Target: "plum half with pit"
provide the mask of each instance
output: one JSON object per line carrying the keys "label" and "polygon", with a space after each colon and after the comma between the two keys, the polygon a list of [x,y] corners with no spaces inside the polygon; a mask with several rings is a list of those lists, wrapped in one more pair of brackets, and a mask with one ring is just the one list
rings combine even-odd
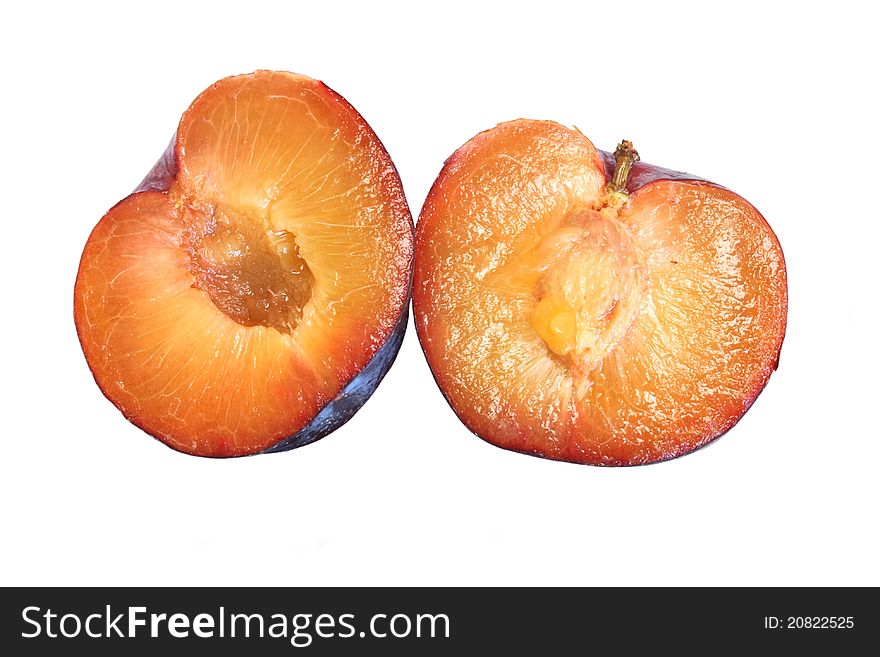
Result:
{"label": "plum half with pit", "polygon": [[730,429],[748,410],[776,368],[786,328],[787,306],[786,268],[780,244],[760,212],[736,193],[696,177],[643,164],[631,143],[623,142],[613,154],[601,152],[580,132],[549,121],[516,120],[477,135],[449,158],[427,197],[417,225],[413,306],[419,339],[439,387],[458,416],[477,435],[498,446],[548,458],[595,465],[637,465],[672,459],[702,447]]}

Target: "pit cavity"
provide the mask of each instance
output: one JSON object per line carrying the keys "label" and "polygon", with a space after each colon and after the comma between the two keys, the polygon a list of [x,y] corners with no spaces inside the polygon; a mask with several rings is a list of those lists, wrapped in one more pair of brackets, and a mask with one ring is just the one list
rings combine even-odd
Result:
{"label": "pit cavity", "polygon": [[188,269],[195,278],[194,286],[207,294],[215,306],[236,322],[245,326],[262,326],[272,328],[286,334],[291,334],[302,318],[304,308],[311,296],[314,278],[300,251],[295,235],[287,231],[275,231],[258,212],[230,208],[218,205],[197,208],[184,204],[185,237],[182,245],[188,256]]}
{"label": "pit cavity", "polygon": [[601,211],[583,210],[572,214],[565,223],[544,238],[538,250],[549,254],[535,292],[536,301],[531,318],[532,327],[553,353],[582,374],[594,370],[624,336],[636,318],[646,281],[646,272],[640,252],[629,230],[608,208]]}

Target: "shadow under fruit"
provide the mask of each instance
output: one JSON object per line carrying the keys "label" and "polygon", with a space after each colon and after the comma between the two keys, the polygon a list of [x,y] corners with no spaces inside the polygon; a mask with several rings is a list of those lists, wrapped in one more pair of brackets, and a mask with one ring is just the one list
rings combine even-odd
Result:
{"label": "shadow under fruit", "polygon": [[732,427],[751,406],[776,367],[786,327],[787,285],[783,254],[776,236],[758,211],[734,192],[695,177],[643,164],[628,141],[613,154],[599,152],[582,133],[548,121],[517,120],[479,134],[452,155],[432,187],[417,225],[413,302],[417,333],[438,385],[455,412],[474,433],[497,446],[549,458],[596,465],[637,465],[675,458],[707,444]]}
{"label": "shadow under fruit", "polygon": [[111,209],[92,231],[82,256],[74,292],[74,315],[79,338],[91,371],[104,394],[136,425],[177,450],[204,456],[235,456],[295,448],[321,438],[348,420],[372,393],[396,357],[405,329],[410,291],[413,239],[412,221],[399,178],[385,149],[365,121],[343,98],[318,81],[289,73],[263,71],[221,80],[202,93],[184,114],[170,147],[136,191]]}

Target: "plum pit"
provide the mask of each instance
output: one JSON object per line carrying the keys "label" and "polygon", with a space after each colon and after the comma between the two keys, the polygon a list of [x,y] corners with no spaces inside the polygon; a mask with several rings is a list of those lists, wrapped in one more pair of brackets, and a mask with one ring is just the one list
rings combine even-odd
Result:
{"label": "plum pit", "polygon": [[615,211],[586,210],[574,214],[554,232],[544,238],[552,247],[543,246],[539,251],[548,254],[549,260],[540,265],[545,274],[539,279],[536,291],[536,302],[530,324],[551,351],[581,373],[587,373],[595,369],[620,340],[635,320],[644,289],[645,267],[635,242]]}

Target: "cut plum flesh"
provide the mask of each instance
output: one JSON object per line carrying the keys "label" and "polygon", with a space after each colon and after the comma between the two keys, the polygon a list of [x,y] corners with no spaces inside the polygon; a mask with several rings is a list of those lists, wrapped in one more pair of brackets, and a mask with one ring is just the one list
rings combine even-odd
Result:
{"label": "cut plum flesh", "polygon": [[785,329],[787,301],[785,265],[777,239],[760,214],[737,194],[703,181],[658,178],[633,191],[607,178],[602,156],[582,134],[550,122],[514,121],[479,135],[452,156],[428,196],[417,227],[414,305],[419,337],[439,385],[458,416],[479,436],[502,447],[558,459],[590,464],[629,465],[665,460],[692,451],[729,429],[750,406],[776,366]]}
{"label": "cut plum flesh", "polygon": [[131,421],[176,449],[205,456],[236,456],[268,450],[300,432],[370,364],[406,315],[412,257],[412,223],[399,178],[386,152],[363,118],[339,96],[316,80],[287,73],[261,72],[224,79],[203,92],[184,114],[170,150],[138,191],[113,208],[97,225],[84,250],[75,291],[75,322],[86,357],[100,388]]}

